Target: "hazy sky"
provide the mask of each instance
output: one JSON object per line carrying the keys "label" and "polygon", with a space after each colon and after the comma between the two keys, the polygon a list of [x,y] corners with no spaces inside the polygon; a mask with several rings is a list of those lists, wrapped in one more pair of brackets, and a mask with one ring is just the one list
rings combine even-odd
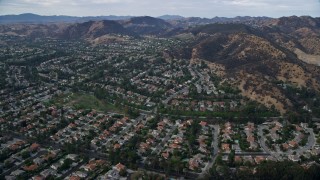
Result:
{"label": "hazy sky", "polygon": [[180,15],[188,17],[192,16],[207,17],[223,16],[227,17],[242,16],[248,15],[251,16],[266,16],[273,17],[297,15],[308,15],[316,17],[320,17],[320,0],[0,0],[0,14],[3,15],[10,14],[33,13],[44,15],[63,15],[86,16],[113,15],[131,15],[138,16],[143,15],[158,16],[167,14],[176,15]]}

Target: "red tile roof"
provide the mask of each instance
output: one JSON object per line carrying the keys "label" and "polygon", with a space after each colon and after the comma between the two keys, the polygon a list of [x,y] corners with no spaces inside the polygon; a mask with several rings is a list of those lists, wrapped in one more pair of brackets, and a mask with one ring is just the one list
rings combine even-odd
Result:
{"label": "red tile roof", "polygon": [[26,171],[35,171],[38,167],[38,165],[34,164],[33,164],[29,166],[25,166],[22,168]]}
{"label": "red tile roof", "polygon": [[117,143],[117,144],[114,145],[114,149],[118,149],[122,146],[121,145]]}
{"label": "red tile roof", "polygon": [[207,122],[203,121],[202,120],[199,124],[202,126],[207,126]]}
{"label": "red tile roof", "polygon": [[39,149],[40,147],[40,145],[36,143],[34,143],[30,146],[29,150],[30,148],[30,151],[35,151]]}
{"label": "red tile roof", "polygon": [[125,166],[123,164],[119,163],[116,165],[116,169],[119,171],[126,169],[125,168]]}
{"label": "red tile roof", "polygon": [[72,176],[68,179],[71,180],[81,180],[81,178],[77,176]]}
{"label": "red tile roof", "polygon": [[161,155],[164,159],[168,159],[170,154],[168,153],[170,152],[165,151],[167,152],[163,152]]}

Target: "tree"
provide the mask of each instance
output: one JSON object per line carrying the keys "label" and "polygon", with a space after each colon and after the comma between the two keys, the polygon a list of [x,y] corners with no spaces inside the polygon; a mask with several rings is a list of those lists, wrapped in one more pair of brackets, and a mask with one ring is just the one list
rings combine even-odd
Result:
{"label": "tree", "polygon": [[30,152],[26,150],[22,152],[21,155],[22,158],[25,159],[30,157]]}
{"label": "tree", "polygon": [[305,170],[297,163],[295,163],[290,161],[276,162],[271,161],[267,162],[263,162],[256,168],[256,172],[255,177],[259,179],[263,179],[268,176],[268,179],[312,179],[316,177],[319,177],[319,166],[312,167],[314,168],[310,170]]}
{"label": "tree", "polygon": [[125,169],[121,169],[119,173],[120,176],[125,177],[127,175],[127,171]]}
{"label": "tree", "polygon": [[233,149],[229,155],[229,166],[232,166],[233,168],[234,164],[235,152]]}
{"label": "tree", "polygon": [[65,159],[62,165],[58,170],[59,171],[63,171],[69,169],[72,163],[72,160],[68,158],[66,159]]}
{"label": "tree", "polygon": [[11,168],[14,164],[8,160],[4,161],[4,167],[8,168],[7,169]]}

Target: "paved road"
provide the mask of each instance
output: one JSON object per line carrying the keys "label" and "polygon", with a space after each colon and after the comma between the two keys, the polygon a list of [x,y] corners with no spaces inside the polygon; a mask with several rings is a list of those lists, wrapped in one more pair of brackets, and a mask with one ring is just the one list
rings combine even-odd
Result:
{"label": "paved road", "polygon": [[29,161],[27,160],[32,160],[40,156],[45,154],[46,153],[48,152],[45,150],[41,150],[34,156],[32,156],[26,159],[18,165],[14,166],[10,169],[5,172],[4,172],[0,175],[5,176],[10,175],[10,173],[21,168],[24,164],[24,162]]}
{"label": "paved road", "polygon": [[74,172],[82,166],[83,165],[87,163],[83,161],[81,162],[76,166],[69,169],[71,170],[69,170],[60,177],[59,178],[59,179],[63,179],[70,175],[70,174]]}
{"label": "paved road", "polygon": [[166,99],[162,101],[164,104],[168,104],[168,102],[180,94],[187,92],[189,89],[189,87],[184,87],[184,88],[179,91],[178,91],[170,96]]}
{"label": "paved road", "polygon": [[310,135],[308,137],[308,141],[306,145],[307,146],[304,146],[296,150],[297,154],[301,154],[300,155],[306,151],[312,149],[315,144],[316,140],[315,135],[312,128],[307,128],[306,130]]}
{"label": "paved road", "polygon": [[142,114],[140,116],[135,119],[135,120],[131,125],[127,126],[123,129],[117,134],[116,133],[116,137],[113,138],[108,140],[106,144],[107,148],[108,147],[110,146],[109,142],[110,143],[112,139],[114,142],[118,142],[123,136],[125,134],[130,131],[128,131],[131,127],[135,127],[138,123],[142,122],[142,121],[145,116],[146,115]]}
{"label": "paved road", "polygon": [[271,154],[271,152],[268,147],[267,147],[265,143],[266,139],[264,135],[263,134],[263,128],[264,130],[265,126],[261,125],[259,126],[258,127],[258,136],[260,137],[259,140],[258,140],[263,150],[267,153]]}
{"label": "paved road", "polygon": [[312,128],[307,128],[306,130],[310,135],[308,136],[308,140],[307,145],[299,148],[295,150],[289,150],[285,152],[279,151],[276,152],[270,151],[270,149],[266,146],[265,141],[266,140],[263,134],[263,129],[267,126],[261,125],[258,128],[258,134],[260,137],[259,142],[261,146],[264,150],[265,152],[270,154],[278,160],[282,160],[283,158],[280,156],[284,156],[288,157],[288,156],[293,154],[293,152],[296,152],[298,156],[299,155],[303,154],[306,151],[312,149],[315,144],[316,139]]}
{"label": "paved road", "polygon": [[163,139],[155,148],[152,152],[151,155],[153,152],[157,152],[158,153],[160,149],[162,149],[164,144],[169,140],[172,135],[173,131],[178,127],[173,127],[175,128],[172,128],[168,131],[170,132],[167,132],[165,137]]}
{"label": "paved road", "polygon": [[206,174],[208,174],[210,169],[213,165],[217,157],[217,155],[219,150],[218,143],[219,145],[218,140],[218,139],[220,131],[220,126],[218,125],[208,125],[214,130],[212,131],[213,141],[211,145],[213,148],[213,153],[212,158],[207,164],[202,171],[199,176],[200,179],[205,177]]}
{"label": "paved road", "polygon": [[[179,91],[170,96],[166,99],[162,101],[164,104],[168,104],[168,102],[174,98],[179,94],[187,92],[189,89],[188,85],[187,87],[185,87]],[[201,73],[197,72],[197,74],[201,77],[199,78],[204,79]],[[191,73],[192,69],[189,69],[190,73],[193,74]],[[185,83],[188,84],[190,83]],[[194,76],[193,78],[195,78]]]}
{"label": "paved road", "polygon": [[320,118],[312,118],[312,121],[318,121],[319,123],[320,119]]}
{"label": "paved road", "polygon": [[[264,152],[237,152],[239,153],[235,153],[235,155],[240,156],[270,156],[271,154]],[[222,153],[225,155],[229,155],[229,153]]]}
{"label": "paved road", "polygon": [[261,146],[264,151],[272,156],[278,160],[282,160],[282,157],[280,156],[281,155],[275,152],[271,152],[271,151],[267,146],[265,143],[266,139],[264,135],[263,134],[263,129],[267,128],[266,127],[265,125],[259,125],[258,128],[258,136],[260,136],[259,141],[260,146]]}

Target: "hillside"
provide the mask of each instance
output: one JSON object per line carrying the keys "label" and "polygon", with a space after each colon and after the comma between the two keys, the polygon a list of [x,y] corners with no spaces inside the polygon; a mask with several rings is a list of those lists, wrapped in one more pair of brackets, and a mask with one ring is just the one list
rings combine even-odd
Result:
{"label": "hillside", "polygon": [[189,31],[195,35],[194,40],[190,44],[191,48],[186,48],[177,50],[178,53],[185,52],[186,57],[191,59],[194,64],[202,60],[208,63],[209,67],[231,84],[239,88],[244,96],[261,103],[269,107],[274,107],[283,113],[293,110],[296,111],[307,103],[303,98],[291,94],[282,86],[302,87],[309,88],[319,92],[320,88],[320,79],[319,72],[320,68],[313,65],[319,65],[320,60],[318,55],[319,47],[316,43],[309,42],[318,42],[319,27],[317,19],[302,17],[295,20],[298,17],[290,17],[274,21],[270,21],[268,25],[264,25],[259,27],[251,27],[241,24],[215,24],[200,26],[194,28]]}
{"label": "hillside", "polygon": [[147,16],[143,16],[145,17],[136,17],[129,19],[131,20],[121,22],[123,26],[129,30],[141,35],[160,35],[172,28],[172,25],[167,22],[164,20]]}
{"label": "hillside", "polygon": [[138,35],[123,27],[122,25],[115,21],[107,20],[101,21],[90,21],[82,23],[77,23],[69,24],[65,23],[49,24],[20,24],[0,25],[0,34],[12,35],[25,36],[33,38],[46,37],[65,39],[87,39],[91,40],[105,35],[111,34],[115,34],[133,36],[138,36]]}
{"label": "hillside", "polygon": [[58,35],[62,38],[73,39],[85,38],[94,39],[100,37],[107,34],[117,34],[133,36],[135,35],[134,33],[126,29],[121,25],[114,21],[104,20],[102,21],[91,21],[83,23],[74,24],[70,26],[60,33],[62,34]]}
{"label": "hillside", "polygon": [[[0,34],[5,35],[24,36],[33,38],[44,37],[58,38],[69,40],[86,40],[95,45],[124,40],[113,35],[124,35],[135,37],[151,36],[172,38],[183,42],[184,46],[173,47],[165,50],[164,55],[166,59],[186,59],[193,63],[204,61],[223,79],[241,91],[242,95],[259,102],[269,107],[274,107],[283,113],[290,111],[297,111],[310,102],[306,102],[299,94],[288,91],[287,87],[298,88],[303,87],[318,93],[320,89],[320,18],[314,18],[305,16],[301,17],[292,16],[275,19],[260,17],[255,18],[247,17],[206,19],[202,18],[183,18],[167,16],[161,17],[167,20],[144,16],[118,21],[105,20],[99,21],[90,21],[82,23],[28,24],[20,24],[0,25]],[[220,23],[201,25],[215,21],[214,19]]]}
{"label": "hillside", "polygon": [[57,37],[57,35],[66,29],[69,25],[70,24],[66,24],[60,23],[62,24],[46,24],[48,25],[42,24],[16,24],[4,25],[0,25],[0,35],[4,35],[25,36],[33,38],[50,37]]}

